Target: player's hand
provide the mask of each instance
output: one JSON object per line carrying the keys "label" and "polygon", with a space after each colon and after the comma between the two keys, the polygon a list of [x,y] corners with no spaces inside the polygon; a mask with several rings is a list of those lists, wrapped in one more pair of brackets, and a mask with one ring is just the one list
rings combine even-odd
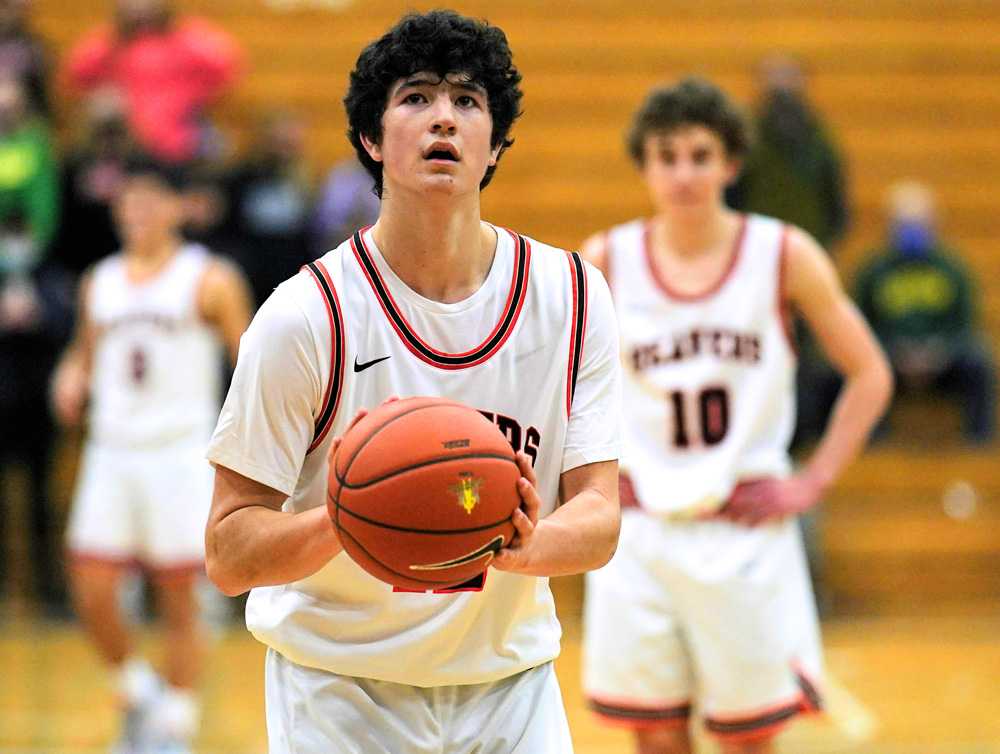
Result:
{"label": "player's hand", "polygon": [[[342,435],[334,438],[331,445],[328,457],[332,460],[335,456],[341,444],[343,437],[348,432],[369,413],[368,409],[362,408],[356,414],[351,421],[347,428]],[[399,400],[399,396],[393,395],[385,399],[380,406]]]}
{"label": "player's hand", "polygon": [[786,479],[763,479],[744,482],[737,485],[726,504],[718,511],[717,516],[748,526],[755,526],[762,523],[799,514],[808,510],[819,502],[823,490],[818,482],[803,474],[799,474]]}
{"label": "player's hand", "polygon": [[63,426],[70,427],[78,425],[81,421],[88,394],[88,379],[86,373],[76,364],[69,361],[60,366],[53,377],[50,389],[50,395],[53,411],[57,419]]}
{"label": "player's hand", "polygon": [[503,571],[519,572],[527,570],[531,560],[533,536],[538,522],[541,500],[536,490],[537,478],[532,467],[530,458],[522,451],[515,456],[522,475],[516,485],[522,501],[520,507],[514,510],[511,519],[515,529],[515,534],[509,545],[501,549],[495,556],[491,563],[493,567]]}

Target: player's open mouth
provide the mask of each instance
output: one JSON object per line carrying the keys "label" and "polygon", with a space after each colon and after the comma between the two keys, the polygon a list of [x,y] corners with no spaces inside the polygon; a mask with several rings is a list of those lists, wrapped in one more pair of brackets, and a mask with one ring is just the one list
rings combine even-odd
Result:
{"label": "player's open mouth", "polygon": [[431,160],[443,160],[455,162],[460,161],[458,150],[452,145],[444,142],[440,142],[431,145],[428,150],[424,152],[424,159]]}

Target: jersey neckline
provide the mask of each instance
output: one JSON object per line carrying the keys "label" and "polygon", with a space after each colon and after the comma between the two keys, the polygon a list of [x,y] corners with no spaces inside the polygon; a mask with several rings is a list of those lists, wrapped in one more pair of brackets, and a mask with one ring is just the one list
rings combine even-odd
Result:
{"label": "jersey neckline", "polygon": [[740,214],[740,225],[735,238],[728,263],[718,279],[701,291],[693,293],[678,291],[670,285],[657,263],[653,252],[652,239],[653,218],[645,222],[642,231],[642,244],[648,270],[657,287],[669,298],[681,302],[689,303],[708,299],[719,291],[729,279],[743,254],[743,248],[749,222],[747,214]]}
{"label": "jersey neckline", "polygon": [[[461,369],[483,363],[496,353],[503,346],[516,324],[526,296],[530,257],[530,245],[525,238],[504,228],[514,242],[514,259],[510,284],[504,308],[496,324],[485,340],[470,350],[459,353],[451,353],[432,348],[412,327],[397,304],[375,259],[376,247],[364,239],[371,226],[355,233],[350,242],[352,250],[384,313],[403,344],[416,356],[427,363],[443,369]],[[473,298],[478,303],[478,295],[492,278],[498,262],[494,259],[494,264],[483,285],[475,293],[457,304],[463,304]],[[419,296],[400,281],[400,285],[414,296]],[[498,229],[498,253],[500,253],[500,229]],[[425,299],[430,304],[436,303]]]}

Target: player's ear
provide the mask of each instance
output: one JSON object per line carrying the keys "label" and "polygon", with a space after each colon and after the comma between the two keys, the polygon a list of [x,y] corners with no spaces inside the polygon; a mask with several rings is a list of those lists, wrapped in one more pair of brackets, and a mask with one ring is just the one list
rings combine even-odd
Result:
{"label": "player's ear", "polygon": [[494,166],[498,163],[499,156],[503,149],[503,145],[502,144],[495,147],[491,150],[491,154],[488,163],[489,166]]}
{"label": "player's ear", "polygon": [[382,161],[381,147],[378,143],[370,139],[367,135],[362,133],[360,137],[363,146],[373,161],[378,162]]}

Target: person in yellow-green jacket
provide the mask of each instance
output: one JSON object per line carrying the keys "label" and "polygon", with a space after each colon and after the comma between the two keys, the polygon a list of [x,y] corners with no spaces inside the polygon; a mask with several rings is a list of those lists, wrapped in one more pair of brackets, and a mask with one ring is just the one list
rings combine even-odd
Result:
{"label": "person in yellow-green jacket", "polygon": [[885,247],[874,252],[865,266],[859,271],[856,286],[856,300],[888,353],[901,391],[931,390],[956,395],[961,400],[965,440],[980,446],[994,439],[996,427],[996,371],[993,356],[978,323],[974,280],[954,252],[948,250],[937,237],[933,195],[925,185],[909,181],[894,185],[889,192],[889,237]]}

